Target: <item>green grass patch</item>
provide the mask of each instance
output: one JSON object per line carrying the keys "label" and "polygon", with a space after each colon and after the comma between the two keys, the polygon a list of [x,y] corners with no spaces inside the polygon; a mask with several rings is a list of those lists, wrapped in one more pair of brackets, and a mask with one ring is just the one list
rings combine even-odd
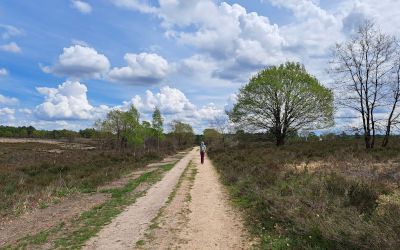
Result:
{"label": "green grass patch", "polygon": [[136,245],[139,246],[144,246],[145,245],[145,241],[144,240],[140,240],[136,242]]}
{"label": "green grass patch", "polygon": [[137,198],[145,194],[145,190],[134,195],[128,195],[137,187],[143,183],[153,184],[161,178],[162,171],[157,170],[143,174],[138,178],[131,181],[123,187],[109,190],[112,196],[111,199],[89,211],[83,213],[74,223],[76,225],[81,225],[78,229],[54,241],[57,248],[71,248],[69,249],[79,248],[89,239],[99,232],[103,226],[109,224],[112,220],[115,217],[122,212],[125,207],[135,202]]}
{"label": "green grass patch", "polygon": [[54,227],[47,230],[44,230],[34,235],[30,235],[26,236],[18,241],[18,244],[15,246],[8,245],[0,249],[3,250],[23,249],[27,249],[29,245],[30,247],[28,248],[34,249],[38,247],[40,245],[42,245],[48,242],[48,240],[49,236],[58,232],[63,228],[65,224],[64,223],[60,223],[60,224]]}
{"label": "green grass patch", "polygon": [[[185,178],[188,178],[188,174],[189,169],[194,169],[191,160],[184,170],[179,179],[177,183],[168,197],[166,203],[163,207],[161,207],[157,214],[151,221],[151,223],[149,227],[148,232],[145,233],[145,239],[141,240],[140,240],[135,244],[138,246],[144,246],[146,243],[146,241],[151,241],[154,237],[152,233],[153,230],[159,228],[160,219],[162,216],[166,208],[173,200],[176,196],[177,192],[182,185],[183,182]],[[190,178],[193,176],[191,175],[189,177]]]}
{"label": "green grass patch", "polygon": [[[83,213],[76,219],[72,221],[68,229],[63,230],[62,225],[48,230],[45,230],[33,236],[28,236],[20,240],[15,247],[8,246],[4,249],[23,249],[29,246],[38,246],[47,243],[51,237],[52,238],[53,246],[58,249],[78,249],[82,247],[87,240],[94,236],[106,225],[110,223],[114,217],[121,213],[126,206],[134,203],[136,199],[144,195],[150,186],[162,179],[163,174],[173,168],[174,164],[168,164],[168,167],[162,167],[154,171],[142,174],[141,176],[128,182],[124,187],[109,189],[102,192],[111,193],[111,198],[102,204],[97,206],[90,210]],[[135,192],[135,190],[141,183],[149,186],[143,191]]]}
{"label": "green grass patch", "polygon": [[[191,172],[189,176],[190,183],[189,190],[193,189],[194,181],[198,172],[197,168],[192,165],[191,166]],[[187,202],[191,202],[192,198],[190,191],[187,194],[186,199]]]}
{"label": "green grass patch", "polygon": [[168,171],[172,169],[178,161],[175,162],[171,164],[167,164],[160,167],[165,171]]}

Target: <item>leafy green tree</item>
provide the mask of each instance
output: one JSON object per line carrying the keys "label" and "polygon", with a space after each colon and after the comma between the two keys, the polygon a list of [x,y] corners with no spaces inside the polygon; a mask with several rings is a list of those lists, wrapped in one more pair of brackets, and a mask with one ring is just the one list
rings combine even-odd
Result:
{"label": "leafy green tree", "polygon": [[122,126],[123,122],[123,112],[119,110],[113,110],[109,112],[108,113],[104,121],[98,121],[96,126],[98,126],[103,134],[115,135],[117,138],[117,142],[121,145],[122,132],[123,128]]}
{"label": "leafy green tree", "polygon": [[146,149],[146,145],[147,141],[156,135],[156,133],[154,129],[152,128],[151,123],[147,121],[143,121],[141,126],[143,138],[143,144],[145,151]]}
{"label": "leafy green tree", "polygon": [[222,143],[223,141],[223,135],[215,129],[209,128],[207,130],[206,128],[203,132],[204,141],[208,144],[211,145],[216,146]]}
{"label": "leafy green tree", "polygon": [[102,135],[106,135],[108,137],[116,137],[118,144],[120,148],[125,149],[128,145],[132,145],[134,148],[138,145],[143,144],[144,136],[143,138],[142,127],[140,123],[140,115],[137,109],[132,105],[129,110],[125,112],[120,110],[113,110],[108,113],[105,119],[96,122],[95,127],[100,130]]}
{"label": "leafy green tree", "polygon": [[123,136],[129,144],[135,146],[133,147],[140,145],[144,143],[144,136],[142,132],[143,131],[142,127],[140,123],[140,115],[137,109],[132,105],[128,111],[123,113]]}
{"label": "leafy green tree", "polygon": [[37,130],[32,126],[30,126],[26,128],[28,137],[32,137],[35,130]]}
{"label": "leafy green tree", "polygon": [[159,151],[160,144],[160,140],[161,142],[164,138],[163,127],[163,118],[160,111],[158,107],[156,107],[153,113],[152,118],[152,126],[155,132],[155,135],[157,139],[157,148]]}
{"label": "leafy green tree", "polygon": [[187,124],[177,120],[175,120],[171,122],[170,126],[172,135],[176,138],[180,147],[185,146],[194,142],[195,136],[193,129],[190,124]]}
{"label": "leafy green tree", "polygon": [[331,90],[323,86],[315,77],[311,75],[305,70],[304,66],[298,63],[288,62],[279,66],[272,66],[261,71],[251,79],[249,83],[240,89],[237,102],[233,109],[229,114],[231,120],[241,128],[246,130],[265,131],[272,131],[275,137],[277,146],[284,145],[288,131],[301,129],[308,130],[328,127],[333,125],[333,117],[334,111],[333,98],[333,94]]}
{"label": "leafy green tree", "polygon": [[84,138],[95,138],[97,135],[97,131],[93,128],[87,128],[83,130],[80,130],[79,132],[80,136]]}

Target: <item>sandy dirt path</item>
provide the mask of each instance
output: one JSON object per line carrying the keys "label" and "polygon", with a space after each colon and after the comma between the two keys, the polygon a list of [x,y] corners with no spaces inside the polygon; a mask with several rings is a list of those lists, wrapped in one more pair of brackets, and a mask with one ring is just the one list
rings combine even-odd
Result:
{"label": "sandy dirt path", "polygon": [[192,158],[197,152],[193,150],[182,159],[164,176],[162,180],[157,183],[148,190],[145,196],[139,198],[134,204],[130,206],[97,234],[97,236],[88,241],[83,249],[132,249],[136,247],[136,242],[144,237],[146,230],[161,208],[166,202],[170,194],[178,182],[180,177]]}
{"label": "sandy dirt path", "polygon": [[[115,188],[121,188],[126,185],[129,181],[133,180],[139,177],[143,174],[156,170],[158,167],[177,162],[180,159],[188,153],[183,151],[175,155],[164,158],[162,161],[150,164],[143,168],[136,169],[129,174],[102,186],[98,188],[98,193],[90,194],[77,194],[62,200],[57,204],[52,204],[48,207],[43,209],[37,209],[24,214],[16,218],[0,218],[0,249],[6,245],[13,244],[18,240],[29,234],[34,235],[40,232],[40,231],[48,229],[60,224],[60,222],[68,223],[72,219],[78,217],[81,213],[89,210],[96,206],[101,204],[111,197],[109,194],[103,193],[100,191]],[[0,144],[2,139],[0,138]]]}
{"label": "sandy dirt path", "polygon": [[251,249],[253,242],[244,228],[240,213],[233,208],[230,203],[227,192],[220,182],[218,174],[207,157],[204,165],[201,165],[197,151],[192,163],[187,172],[181,179],[181,182],[177,189],[174,197],[167,206],[163,208],[161,215],[153,223],[153,228],[148,230],[147,235],[143,240],[143,244],[138,248],[145,249]]}
{"label": "sandy dirt path", "polygon": [[189,220],[187,227],[180,233],[184,243],[180,247],[183,249],[247,249],[251,248],[251,242],[249,236],[244,228],[242,219],[238,212],[233,209],[228,199],[228,194],[220,182],[218,174],[208,158],[206,157],[204,165],[201,166],[199,156],[194,162],[197,166],[198,172],[194,181],[193,187],[190,193],[191,197]]}

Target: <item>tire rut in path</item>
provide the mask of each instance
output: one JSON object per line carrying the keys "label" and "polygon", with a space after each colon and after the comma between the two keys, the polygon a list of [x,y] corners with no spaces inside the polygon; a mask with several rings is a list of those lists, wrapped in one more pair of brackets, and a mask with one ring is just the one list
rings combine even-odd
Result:
{"label": "tire rut in path", "polygon": [[[191,172],[190,168],[182,183],[176,192],[174,199],[163,210],[161,216],[156,221],[157,227],[148,230],[148,237],[143,240],[143,246],[140,246],[141,249],[251,249],[253,242],[245,229],[241,218],[241,214],[232,207],[228,199],[228,195],[225,189],[219,181],[219,177],[215,169],[207,157],[204,165],[200,165],[198,150],[193,161],[193,166],[197,171],[194,180],[190,180],[188,176]],[[187,195],[190,195],[190,199],[186,199]]]}
{"label": "tire rut in path", "polygon": [[180,177],[194,155],[196,150],[192,150],[182,159],[164,176],[162,180],[158,182],[148,190],[145,196],[138,198],[136,202],[130,206],[110,223],[105,227],[93,238],[88,241],[82,249],[130,249],[135,248],[136,242],[142,238],[151,221],[157,214],[160,209],[165,203]]}
{"label": "tire rut in path", "polygon": [[179,235],[180,231],[187,226],[188,221],[190,198],[190,191],[193,184],[197,169],[195,168],[194,164],[189,164],[188,168],[184,172],[181,177],[173,192],[170,196],[168,202],[159,212],[156,218],[152,219],[152,224],[146,232],[146,237],[137,244],[137,249],[176,249],[183,243],[183,239]]}

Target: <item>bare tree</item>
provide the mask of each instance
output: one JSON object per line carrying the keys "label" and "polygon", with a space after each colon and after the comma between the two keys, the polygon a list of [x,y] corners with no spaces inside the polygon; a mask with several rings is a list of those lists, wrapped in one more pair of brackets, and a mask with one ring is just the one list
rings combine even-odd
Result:
{"label": "bare tree", "polygon": [[225,147],[227,134],[231,132],[232,128],[231,124],[227,115],[221,115],[214,117],[210,122],[211,127],[218,131],[222,136],[222,142],[224,149]]}
{"label": "bare tree", "polygon": [[336,78],[337,82],[340,85],[338,99],[340,105],[358,111],[361,117],[364,134],[365,145],[367,149],[373,148],[375,143],[375,138],[377,131],[378,123],[384,119],[381,115],[383,109],[388,106],[387,99],[391,72],[393,68],[392,60],[395,52],[395,41],[394,37],[384,34],[370,21],[365,21],[359,28],[357,33],[352,39],[342,44],[337,44],[336,46],[332,72]]}
{"label": "bare tree", "polygon": [[400,113],[397,108],[398,105],[400,100],[400,48],[399,44],[397,44],[396,55],[394,62],[393,69],[391,76],[392,81],[389,82],[393,83],[390,86],[390,99],[388,100],[392,101],[390,112],[386,122],[385,135],[382,144],[383,147],[386,147],[388,145],[390,133],[391,133],[392,126],[396,126],[400,123],[399,119],[400,117]]}

